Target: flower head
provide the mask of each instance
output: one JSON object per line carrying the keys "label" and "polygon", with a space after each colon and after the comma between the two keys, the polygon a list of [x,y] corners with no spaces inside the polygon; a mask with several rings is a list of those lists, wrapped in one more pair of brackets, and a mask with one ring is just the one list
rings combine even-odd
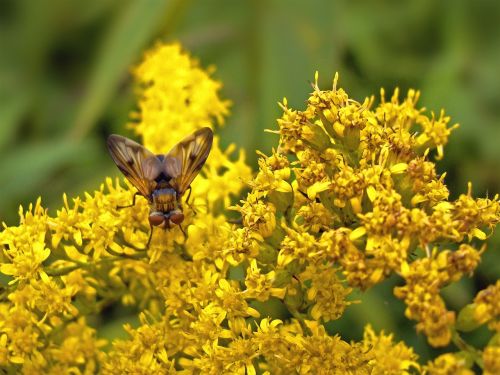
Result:
{"label": "flower head", "polygon": [[[388,101],[383,91],[378,105],[373,96],[357,102],[338,86],[337,74],[330,90],[319,89],[317,75],[304,110],[289,108],[286,98],[281,105],[284,114],[278,119],[279,142],[269,156],[259,152],[259,169],[253,176],[245,161],[245,153],[232,145],[222,150],[217,134],[202,173],[193,181],[191,198],[180,200],[185,219],[181,226],[153,232],[149,243],[148,201],[139,196],[134,207],[118,208],[131,202],[136,192],[133,186],[108,179],[95,191],[73,200],[64,195],[62,208],[51,216],[39,201],[20,213],[20,225],[5,228],[0,234],[0,272],[5,276],[0,298],[0,366],[10,373],[134,373],[343,374],[470,373],[473,361],[489,373],[498,373],[498,339],[495,335],[483,349],[474,349],[460,338],[459,331],[485,325],[499,335],[499,284],[485,288],[459,314],[448,308],[441,289],[475,272],[485,248],[482,243],[500,220],[500,203],[497,195],[492,199],[472,197],[471,187],[456,200],[450,200],[444,174],[438,175],[434,161],[443,157],[443,148],[455,127],[443,111],[438,118],[417,107],[419,93],[411,89],[402,100],[397,89]],[[228,112],[229,102],[219,98],[220,84],[178,45],[157,44],[133,71],[139,87],[138,111],[130,125],[154,153],[165,153],[177,142],[200,127],[221,125]],[[368,325],[361,340],[350,342],[326,329],[325,322],[340,319],[355,301],[350,294],[356,289],[361,293],[390,277],[401,280],[393,293],[406,304],[405,316],[416,322],[416,330],[424,334],[431,346],[445,347],[452,342],[463,352],[445,353],[421,367],[413,350],[391,334],[377,333]],[[138,312],[139,324],[123,326],[129,338],[114,340],[104,352],[107,341],[98,338],[87,317],[99,314],[109,305],[125,306]]]}

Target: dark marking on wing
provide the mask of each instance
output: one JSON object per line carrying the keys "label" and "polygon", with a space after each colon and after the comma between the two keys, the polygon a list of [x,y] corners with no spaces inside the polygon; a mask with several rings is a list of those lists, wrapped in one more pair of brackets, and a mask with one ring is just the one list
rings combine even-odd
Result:
{"label": "dark marking on wing", "polygon": [[163,170],[165,174],[171,177],[169,183],[177,192],[180,197],[186,191],[203,166],[211,150],[213,139],[213,134],[211,128],[205,127],[198,130],[185,138],[171,149],[163,161]]}
{"label": "dark marking on wing", "polygon": [[117,166],[124,175],[137,189],[142,195],[148,198],[154,190],[156,186],[156,179],[162,172],[162,162],[151,152],[141,145],[123,136],[113,134],[108,137],[107,142],[107,146],[112,158]]}

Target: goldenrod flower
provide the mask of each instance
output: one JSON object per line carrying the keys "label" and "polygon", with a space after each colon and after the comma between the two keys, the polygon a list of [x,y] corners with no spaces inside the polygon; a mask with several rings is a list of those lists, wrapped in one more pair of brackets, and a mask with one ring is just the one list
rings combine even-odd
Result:
{"label": "goldenrod flower", "polygon": [[367,352],[372,353],[373,357],[372,363],[374,364],[374,369],[373,374],[411,374],[421,369],[417,361],[418,357],[413,351],[413,349],[409,348],[402,342],[397,343],[393,343],[393,334],[387,335],[382,331],[378,336],[370,325],[369,325],[365,327],[363,344]]}
{"label": "goldenrod flower", "polygon": [[[329,264],[324,264],[318,265],[312,264],[299,276],[302,282],[310,282],[311,286],[307,290],[307,299],[313,303],[310,313],[311,317],[317,320],[329,321],[339,319],[344,312],[345,308],[353,302],[346,301],[347,296],[352,292],[351,288],[345,287],[337,277],[337,271]],[[328,288],[324,287],[328,284]]]}
{"label": "goldenrod flower", "polygon": [[441,355],[427,365],[426,368],[429,374],[438,375],[456,374],[461,375],[472,375],[475,373],[470,369],[471,365],[470,360],[467,356],[461,353],[447,353],[442,355]]}
{"label": "goldenrod flower", "polygon": [[199,67],[198,62],[187,54],[183,52],[179,44],[158,44],[146,53],[143,62],[135,68],[133,72],[140,89],[139,111],[133,115],[138,121],[130,124],[138,134],[142,136],[145,145],[152,151],[156,153],[166,152],[180,139],[192,130],[205,126],[212,126],[213,118],[221,125],[227,115],[230,102],[222,100],[218,97],[218,90],[222,87],[220,83],[210,78],[210,72],[215,71],[211,67],[208,72]]}
{"label": "goldenrod flower", "polygon": [[492,345],[485,348],[483,352],[484,370],[484,375],[492,375],[500,373],[500,347],[498,346]]}
{"label": "goldenrod flower", "polygon": [[[305,109],[290,108],[284,98],[278,125],[279,142],[269,156],[259,152],[259,169],[253,177],[243,152],[232,145],[222,151],[217,135],[203,171],[193,182],[191,201],[185,203],[183,229],[155,230],[150,245],[147,200],[139,198],[133,208],[117,209],[130,203],[136,190],[129,184],[107,178],[96,191],[71,200],[64,194],[62,208],[50,216],[39,200],[20,212],[20,226],[6,227],[0,234],[0,272],[5,276],[0,299],[0,367],[10,373],[101,373],[312,374],[399,374],[425,372],[432,374],[471,373],[473,361],[488,373],[498,373],[498,344],[496,338],[479,351],[464,343],[458,330],[472,330],[483,324],[498,332],[500,283],[486,288],[458,315],[447,307],[441,289],[474,272],[486,247],[480,243],[489,236],[500,219],[500,203],[497,195],[492,199],[472,197],[471,187],[456,200],[450,200],[444,174],[438,175],[434,161],[441,158],[450,133],[457,128],[442,111],[438,118],[417,107],[419,93],[411,89],[402,100],[397,89],[388,102],[383,91],[378,106],[373,96],[360,102],[350,98],[335,76],[331,90],[319,89],[317,75]],[[133,71],[139,86],[139,105],[130,125],[153,152],[165,152],[181,138],[199,127],[221,125],[228,112],[229,102],[218,97],[221,85],[177,44],[157,44]],[[349,342],[327,331],[323,323],[340,318],[354,301],[349,296],[354,289],[364,291],[394,275],[402,280],[393,293],[406,304],[405,317],[416,321],[416,330],[424,334],[431,346],[444,347],[454,342],[463,352],[445,353],[422,367],[412,349],[384,332],[377,334],[367,325],[362,340]],[[86,317],[118,302],[138,310],[140,325],[123,327],[129,337],[109,343],[99,338]],[[273,300],[289,313],[281,320],[275,319],[265,307]],[[241,223],[227,218],[228,208],[241,215]]]}
{"label": "goldenrod flower", "polygon": [[267,301],[271,297],[276,297],[282,299],[284,298],[286,290],[283,288],[273,287],[276,279],[276,271],[271,271],[263,275],[257,264],[256,259],[252,259],[250,266],[247,271],[245,282],[246,290],[243,292],[250,297],[254,298],[258,301]]}
{"label": "goldenrod flower", "polygon": [[496,284],[488,286],[488,287],[478,293],[474,300],[474,319],[481,324],[485,323],[489,323],[491,327],[497,331],[500,331],[500,281],[497,281]]}

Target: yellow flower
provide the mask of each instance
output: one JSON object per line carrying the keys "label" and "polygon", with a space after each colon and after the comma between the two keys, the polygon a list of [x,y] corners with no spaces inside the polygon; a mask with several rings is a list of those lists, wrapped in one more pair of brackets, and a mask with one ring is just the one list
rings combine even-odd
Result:
{"label": "yellow flower", "polygon": [[417,123],[422,127],[423,133],[417,137],[417,142],[420,147],[437,147],[438,159],[441,159],[443,155],[443,146],[447,143],[449,135],[454,129],[458,128],[458,124],[455,124],[449,128],[447,126],[450,120],[450,116],[445,116],[444,110],[441,110],[439,119],[436,120],[433,112],[431,119],[426,116],[419,116],[417,119]]}
{"label": "yellow flower", "polygon": [[403,206],[401,197],[397,192],[389,190],[378,191],[372,202],[373,206],[372,211],[365,214],[357,214],[369,234],[382,235],[392,233],[397,236],[402,236],[406,231],[410,229],[410,220],[408,210]]}
{"label": "yellow flower", "polygon": [[256,176],[248,183],[255,190],[269,193],[275,191],[285,193],[291,192],[291,187],[288,181],[290,177],[291,171],[289,166],[290,164],[285,155],[278,153],[273,148],[273,153],[270,157],[266,157],[264,154],[260,153],[261,157],[258,161],[259,169]]}
{"label": "yellow flower", "polygon": [[68,370],[73,367],[81,367],[83,373],[91,373],[97,370],[98,357],[97,354],[102,347],[106,344],[106,340],[101,339],[97,339],[95,330],[87,326],[85,319],[82,317],[75,322],[68,324],[64,329],[62,336],[63,337],[61,345],[58,347],[49,349],[53,359],[59,363],[60,368]]}
{"label": "yellow flower", "polygon": [[168,374],[175,373],[174,366],[174,362],[168,358],[167,349],[173,345],[166,339],[170,332],[169,325],[160,323],[146,322],[144,314],[140,316],[143,324],[137,330],[133,330],[129,325],[125,326],[126,330],[133,338],[129,341],[116,341],[113,345],[113,350],[106,355],[102,369],[102,374],[135,373]]}
{"label": "yellow flower", "polygon": [[310,310],[310,314],[313,319],[327,321],[339,319],[347,306],[354,303],[346,300],[352,289],[344,286],[337,277],[337,270],[333,268],[330,264],[323,264],[319,265],[311,265],[298,277],[303,281],[312,283],[307,292],[307,297],[309,301],[313,301],[314,304]]}
{"label": "yellow flower", "polygon": [[158,44],[146,53],[142,62],[133,71],[136,80],[140,86],[139,112],[135,114],[137,122],[131,124],[135,131],[142,136],[145,145],[155,153],[165,153],[179,140],[194,130],[206,126],[211,126],[213,118],[221,125],[228,112],[229,102],[220,99],[217,94],[222,84],[210,78],[210,73],[200,68],[199,63],[184,52],[179,44]]}
{"label": "yellow flower", "polygon": [[189,341],[189,346],[184,350],[186,354],[195,353],[198,348],[206,344],[219,339],[234,339],[236,335],[231,329],[222,327],[222,323],[225,321],[227,314],[224,308],[213,303],[210,303],[198,313],[198,319],[191,324],[188,329],[184,330],[183,334]]}
{"label": "yellow flower", "polygon": [[373,374],[411,374],[421,369],[417,361],[418,357],[414,352],[412,348],[408,348],[403,342],[393,343],[393,334],[386,335],[383,331],[377,335],[369,324],[364,330],[363,344],[367,352],[370,352],[374,357],[372,361],[374,365]]}
{"label": "yellow flower", "polygon": [[[204,206],[208,205],[211,212],[216,213],[222,203],[223,207],[228,207],[231,202],[231,198],[238,195],[251,175],[251,170],[245,161],[245,154],[243,150],[238,150],[238,159],[233,161],[231,156],[235,151],[235,146],[231,145],[223,152],[219,147],[219,143],[218,136],[216,136],[208,159],[203,169],[203,175],[196,178],[193,183],[193,194],[194,206],[197,210]],[[199,206],[197,203],[197,197],[203,197]]]}
{"label": "yellow flower", "polygon": [[434,375],[446,375],[450,374],[467,375],[472,375],[475,373],[469,368],[471,367],[470,360],[468,360],[466,356],[460,353],[448,353],[441,355],[431,362],[429,362],[425,368],[429,374]]}
{"label": "yellow flower", "polygon": [[[477,264],[478,253],[470,247],[463,245],[457,252],[446,251],[438,253],[436,248],[428,258],[417,260],[410,264],[404,262],[401,267],[401,276],[405,279],[406,285],[395,289],[395,295],[399,298],[404,299],[407,306],[405,313],[407,317],[418,321],[417,330],[425,332],[430,344],[434,346],[445,346],[450,342],[452,334],[451,329],[455,322],[455,312],[447,310],[444,302],[439,293],[440,289],[452,281],[458,280],[463,274],[471,271]],[[462,269],[456,266],[463,261]],[[472,262],[468,268],[469,258]]]}
{"label": "yellow flower", "polygon": [[4,229],[0,234],[0,242],[4,247],[4,256],[9,262],[2,263],[0,267],[0,272],[13,278],[8,284],[13,284],[20,281],[25,281],[34,280],[39,278],[45,282],[49,280],[43,268],[43,262],[49,257],[51,250],[45,246],[45,234],[47,223],[47,216],[45,211],[41,205],[41,199],[39,198],[34,206],[30,205],[28,210],[25,214],[21,206],[19,213],[21,224],[16,227],[9,227]]}
{"label": "yellow flower", "polygon": [[342,340],[337,336],[331,336],[327,334],[323,326],[314,321],[306,321],[305,324],[310,332],[307,336],[301,334],[293,335],[287,335],[286,338],[290,345],[294,346],[293,354],[288,359],[289,363],[286,369],[292,372],[294,368],[300,374],[328,374],[335,373],[340,374],[345,373],[368,374],[372,373],[373,366],[371,362],[373,354],[364,350],[361,344],[354,343],[350,344]]}
{"label": "yellow flower", "polygon": [[308,233],[302,226],[295,225],[293,229],[291,228],[285,227],[286,235],[282,241],[280,246],[280,250],[278,255],[277,262],[277,267],[285,267],[293,262],[302,266],[309,262],[313,262],[324,257],[324,251],[322,248],[321,243],[318,243],[313,235]]}
{"label": "yellow flower", "polygon": [[283,299],[287,289],[272,286],[276,280],[276,275],[275,271],[271,271],[265,274],[261,273],[256,260],[252,259],[245,278],[245,284],[247,288],[244,292],[247,296],[254,298],[258,301],[267,301],[271,297],[275,297]]}
{"label": "yellow flower", "polygon": [[227,313],[229,318],[246,317],[251,316],[256,318],[260,316],[259,312],[253,308],[248,306],[247,302],[245,300],[245,295],[238,288],[235,283],[231,283],[225,279],[221,279],[219,282],[219,288],[214,292],[220,300],[221,305]]}
{"label": "yellow flower", "polygon": [[318,233],[322,230],[327,230],[335,219],[339,221],[338,217],[335,217],[322,203],[314,202],[308,202],[298,208],[297,215],[297,220],[298,224],[302,224],[304,228],[314,233]]}
{"label": "yellow flower", "polygon": [[492,375],[500,373],[500,347],[498,346],[489,345],[483,350],[484,372],[485,375]]}
{"label": "yellow flower", "polygon": [[261,193],[255,192],[248,195],[246,200],[242,201],[242,205],[240,206],[233,207],[233,209],[241,213],[243,224],[252,231],[256,231],[263,237],[267,237],[271,236],[276,226],[276,207],[271,203],[266,203],[262,200],[263,194]]}
{"label": "yellow flower", "polygon": [[[134,207],[117,209],[131,203],[136,189],[109,178],[95,191],[71,200],[64,194],[62,207],[52,216],[37,202],[21,212],[20,226],[7,227],[0,233],[0,271],[4,284],[0,294],[0,367],[10,373],[101,373],[330,374],[470,373],[473,361],[490,373],[498,372],[496,338],[480,351],[465,344],[458,333],[487,323],[492,330],[499,331],[499,282],[481,291],[456,321],[456,312],[448,309],[440,293],[444,287],[475,271],[485,247],[481,245],[500,220],[500,203],[497,195],[492,199],[472,198],[471,190],[450,202],[444,174],[438,176],[432,156],[439,158],[454,126],[448,127],[450,119],[442,113],[438,119],[417,107],[419,93],[411,89],[401,101],[397,89],[388,102],[383,91],[378,105],[373,97],[356,102],[339,86],[336,74],[331,90],[320,90],[317,73],[305,110],[290,109],[285,98],[282,104],[283,114],[278,121],[280,140],[269,156],[259,152],[259,169],[253,178],[243,152],[232,145],[222,151],[217,135],[203,170],[193,183],[191,200],[182,205],[185,216],[182,228],[155,229],[149,246],[148,200],[139,196]],[[220,84],[178,45],[158,44],[133,71],[139,87],[138,110],[131,126],[151,151],[164,153],[186,135],[201,127],[222,124],[230,103],[219,98]],[[413,350],[384,332],[377,334],[367,325],[362,340],[349,342],[327,331],[323,322],[341,318],[351,302],[347,298],[355,287],[362,292],[392,276],[403,279],[393,293],[406,304],[405,317],[416,321],[416,330],[423,333],[431,346],[444,347],[453,341],[464,353],[446,353],[420,368]],[[138,326],[124,325],[128,339],[114,340],[108,349],[85,318],[101,313],[104,307],[119,304],[139,312]],[[273,319],[271,304],[280,304],[284,319]],[[242,220],[228,220],[228,208],[238,211]],[[242,198],[243,188],[251,190]]]}
{"label": "yellow flower", "polygon": [[224,267],[224,261],[231,265],[235,266],[250,258],[256,257],[259,253],[259,242],[263,241],[262,236],[258,233],[245,228],[238,228],[233,231],[228,239],[222,244],[221,256],[220,260],[216,263],[219,268]]}
{"label": "yellow flower", "polygon": [[494,285],[490,285],[485,289],[480,291],[474,299],[474,316],[477,321],[482,324],[487,322],[490,323],[491,327],[500,332],[500,324],[499,320],[500,316],[500,279]]}

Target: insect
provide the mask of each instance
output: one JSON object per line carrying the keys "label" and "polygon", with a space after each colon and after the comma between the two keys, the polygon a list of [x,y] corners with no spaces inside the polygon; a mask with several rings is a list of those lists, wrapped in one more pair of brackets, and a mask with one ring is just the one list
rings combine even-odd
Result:
{"label": "insect", "polygon": [[210,152],[213,140],[213,134],[211,128],[205,127],[196,131],[179,142],[166,154],[156,155],[138,143],[119,135],[111,134],[107,140],[107,147],[116,165],[124,175],[139,191],[134,194],[131,206],[120,206],[121,208],[133,206],[137,195],[142,195],[147,199],[150,207],[149,222],[151,229],[147,245],[149,247],[154,226],[168,229],[176,225],[180,225],[184,219],[181,197],[189,188],[188,201],[191,193],[191,184],[203,166]]}

